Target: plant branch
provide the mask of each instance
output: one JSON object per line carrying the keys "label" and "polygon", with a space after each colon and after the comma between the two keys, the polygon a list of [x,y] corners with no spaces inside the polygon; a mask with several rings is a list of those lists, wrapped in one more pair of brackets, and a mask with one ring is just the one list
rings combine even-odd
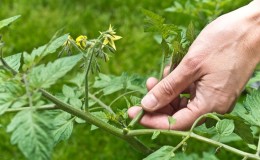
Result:
{"label": "plant branch", "polygon": [[163,78],[163,74],[165,65],[165,59],[166,57],[164,52],[162,55],[160,70],[159,79],[160,80],[164,79]]}
{"label": "plant branch", "polygon": [[209,118],[210,118],[214,119],[218,121],[221,120],[217,117],[210,116],[212,115],[212,113],[209,113],[205,114],[196,119],[192,126],[190,130],[191,133],[193,130],[201,120],[208,117]]}
{"label": "plant branch", "polygon": [[9,66],[4,59],[3,56],[2,47],[0,50],[0,60],[2,63],[4,67],[7,67],[5,68],[12,72],[13,75],[16,75],[17,73],[14,69]]}
{"label": "plant branch", "polygon": [[184,142],[185,143],[190,137],[190,135],[187,135],[177,146],[176,145],[172,151],[173,152],[174,152],[182,146]]}
{"label": "plant branch", "polygon": [[259,136],[258,143],[256,155],[260,157],[260,134]]}
{"label": "plant branch", "polygon": [[90,56],[85,64],[87,66],[85,76],[85,85],[84,83],[85,87],[85,105],[84,109],[88,109],[89,106],[88,101],[89,96],[88,93],[89,92],[88,85],[88,75],[91,67],[92,61],[92,59],[94,55],[94,51],[93,49],[89,49],[87,53],[91,55]]}
{"label": "plant branch", "polygon": [[95,125],[100,128],[101,128],[109,133],[126,141],[130,144],[136,149],[146,154],[151,152],[151,150],[141,142],[137,139],[134,137],[124,136],[123,131],[124,130],[115,127],[109,124],[104,122],[98,118],[94,116],[88,112],[84,112],[81,110],[77,109],[70,105],[61,101],[55,97],[53,95],[42,89],[40,89],[41,92],[43,96],[58,106],[56,107],[58,108],[82,119],[87,121],[89,123]]}
{"label": "plant branch", "polygon": [[[48,105],[44,105],[40,107],[34,108],[37,110],[48,110],[57,109],[56,105],[52,104],[46,104]],[[24,110],[30,109],[30,107],[23,107],[19,108],[12,108],[8,109],[5,111],[6,113],[11,112],[18,112]]]}
{"label": "plant branch", "polygon": [[132,93],[139,92],[137,91],[128,91],[130,92],[126,92],[114,99],[109,105],[111,107],[116,101],[125,96]]}
{"label": "plant branch", "polygon": [[134,127],[136,123],[138,123],[143,116],[144,115],[144,111],[142,108],[138,113],[132,120],[132,121],[129,123],[128,128],[133,128]]}
{"label": "plant branch", "polygon": [[89,98],[90,98],[96,102],[102,107],[108,111],[112,114],[115,115],[114,111],[112,110],[110,106],[108,106],[99,99],[92,94],[90,93],[88,93]]}
{"label": "plant branch", "polygon": [[162,134],[174,136],[190,136],[190,138],[193,138],[206,143],[216,146],[220,146],[228,151],[232,152],[233,153],[241,156],[250,158],[258,160],[260,160],[260,157],[257,155],[251,153],[245,152],[230,146],[214,140],[198,135],[194,133],[192,133],[185,131],[166,130],[149,129],[140,129],[136,130],[132,130],[128,131],[127,136],[137,136],[149,134],[153,134],[155,131],[159,131],[161,135]]}
{"label": "plant branch", "polygon": [[23,76],[23,81],[25,85],[26,93],[26,94],[28,98],[29,104],[29,106],[32,110],[33,104],[32,95],[31,94],[29,85],[25,74]]}

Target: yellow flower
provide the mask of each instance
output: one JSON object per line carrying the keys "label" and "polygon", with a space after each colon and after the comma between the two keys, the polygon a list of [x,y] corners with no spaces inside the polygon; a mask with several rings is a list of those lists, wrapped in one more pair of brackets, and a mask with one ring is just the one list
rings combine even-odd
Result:
{"label": "yellow flower", "polygon": [[87,36],[81,35],[76,38],[76,43],[79,47],[83,49],[86,48],[87,40]]}
{"label": "yellow flower", "polygon": [[103,42],[103,45],[105,45],[109,44],[112,48],[116,50],[116,47],[114,41],[118,40],[122,38],[121,36],[115,35],[116,33],[113,29],[111,25],[110,25],[109,29],[105,32],[104,31],[104,36],[105,38]]}

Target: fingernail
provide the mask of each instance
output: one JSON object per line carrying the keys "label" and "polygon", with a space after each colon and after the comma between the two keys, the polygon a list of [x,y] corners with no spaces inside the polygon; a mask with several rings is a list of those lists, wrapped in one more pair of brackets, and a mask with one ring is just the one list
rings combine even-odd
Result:
{"label": "fingernail", "polygon": [[153,94],[148,94],[145,96],[144,97],[141,102],[142,106],[145,108],[150,109],[156,107],[157,103],[158,105],[158,100],[156,98]]}

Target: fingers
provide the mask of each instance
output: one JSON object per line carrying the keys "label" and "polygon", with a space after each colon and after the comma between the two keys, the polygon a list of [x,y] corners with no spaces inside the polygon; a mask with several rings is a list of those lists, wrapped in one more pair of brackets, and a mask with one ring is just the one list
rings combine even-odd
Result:
{"label": "fingers", "polygon": [[150,91],[158,82],[158,80],[156,78],[152,77],[151,77],[147,79],[146,84],[147,90]]}
{"label": "fingers", "polygon": [[198,77],[195,77],[195,71],[194,67],[188,67],[186,63],[184,61],[183,64],[181,64],[173,71],[167,76],[152,88],[144,98],[143,98],[141,102],[142,106],[146,111],[151,112],[152,112],[161,108],[162,108],[168,104],[174,99],[192,83]]}
{"label": "fingers", "polygon": [[[167,114],[157,113],[152,113],[146,112],[140,121],[141,124],[147,127],[161,129],[168,129],[170,128],[176,130],[186,130],[190,129],[192,125],[197,118],[203,114],[210,112],[204,107],[201,108],[196,105],[197,101],[195,97],[194,101],[190,102],[187,106],[181,109],[171,116],[175,119],[176,119],[176,123],[169,127],[168,116]],[[129,116],[130,118],[134,118],[137,114],[141,107],[131,107],[128,111]]]}

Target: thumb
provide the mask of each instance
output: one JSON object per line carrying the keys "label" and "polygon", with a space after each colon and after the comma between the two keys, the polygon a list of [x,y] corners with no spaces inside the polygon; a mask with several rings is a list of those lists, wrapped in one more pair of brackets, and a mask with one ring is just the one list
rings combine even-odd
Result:
{"label": "thumb", "polygon": [[188,60],[184,59],[183,60],[177,67],[174,71],[173,71],[167,76],[163,79],[148,92],[146,96],[142,99],[141,104],[144,110],[149,111],[147,112],[152,112],[161,108],[162,108],[168,104],[173,100],[183,91],[193,82],[198,78],[198,69],[197,63],[193,62],[195,61],[191,59]]}

